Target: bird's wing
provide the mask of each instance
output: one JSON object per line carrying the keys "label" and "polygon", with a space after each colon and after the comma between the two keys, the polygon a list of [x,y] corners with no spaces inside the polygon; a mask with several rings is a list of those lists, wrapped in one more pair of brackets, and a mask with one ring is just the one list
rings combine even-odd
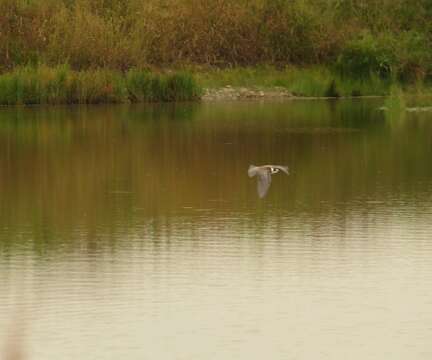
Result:
{"label": "bird's wing", "polygon": [[259,197],[262,198],[265,196],[270,186],[271,182],[271,176],[269,171],[263,171],[258,173],[257,189]]}
{"label": "bird's wing", "polygon": [[278,169],[284,172],[288,175],[289,175],[289,173],[288,166],[284,166],[277,165],[273,166],[273,167]]}
{"label": "bird's wing", "polygon": [[248,176],[250,177],[254,177],[258,172],[259,168],[254,165],[250,165],[248,169]]}

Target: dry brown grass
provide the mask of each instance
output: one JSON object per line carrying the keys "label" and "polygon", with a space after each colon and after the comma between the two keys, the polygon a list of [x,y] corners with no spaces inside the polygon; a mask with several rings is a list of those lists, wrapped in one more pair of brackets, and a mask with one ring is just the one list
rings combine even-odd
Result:
{"label": "dry brown grass", "polygon": [[[432,9],[425,0],[365,0],[358,2],[343,0],[98,0],[0,0],[0,70],[10,69],[17,65],[40,62],[50,65],[67,63],[74,69],[84,69],[102,67],[125,71],[131,67],[146,68],[192,64],[196,65],[237,66],[264,64],[282,65],[331,64],[336,62],[341,52],[362,34],[368,32],[377,37],[385,36],[397,45],[393,48],[394,68],[404,68],[419,74],[429,74],[431,21]],[[421,50],[416,56],[405,56],[412,53],[409,44],[416,38],[421,39],[415,47]],[[400,34],[408,39],[405,43],[398,41]],[[387,40],[372,45],[387,44]],[[413,35],[406,36],[407,31]]]}

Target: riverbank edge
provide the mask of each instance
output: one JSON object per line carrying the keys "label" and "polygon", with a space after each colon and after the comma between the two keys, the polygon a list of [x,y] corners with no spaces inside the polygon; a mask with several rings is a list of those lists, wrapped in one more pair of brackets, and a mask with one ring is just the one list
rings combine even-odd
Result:
{"label": "riverbank edge", "polygon": [[400,95],[431,95],[431,87],[420,83],[404,86],[396,81],[385,80],[375,77],[359,80],[343,78],[325,67],[299,68],[293,66],[280,71],[270,67],[258,68],[213,69],[209,71],[200,71],[196,69],[155,71],[132,69],[126,72],[106,69],[98,69],[78,71],[70,69],[66,64],[53,67],[43,65],[35,67],[19,67],[9,72],[0,75],[0,106],[54,105],[81,104],[144,103],[199,101],[206,102],[249,100],[337,99],[379,97],[388,96],[396,93]]}
{"label": "riverbank edge", "polygon": [[352,96],[341,96],[337,97],[321,96],[310,96],[296,95],[283,88],[277,88],[258,89],[254,87],[249,88],[243,87],[233,87],[228,85],[220,88],[204,88],[200,97],[189,100],[175,101],[123,101],[125,102],[112,101],[89,103],[78,103],[58,102],[54,103],[10,104],[0,104],[0,108],[26,107],[39,106],[59,106],[63,105],[74,106],[86,105],[133,104],[135,103],[142,104],[173,103],[178,102],[213,103],[228,102],[239,102],[278,101],[314,100],[332,100],[361,99],[384,98],[390,95],[374,95]]}
{"label": "riverbank edge", "polygon": [[374,95],[352,96],[311,96],[297,95],[282,87],[267,88],[249,87],[239,87],[227,85],[222,87],[214,88],[206,88],[203,90],[203,94],[200,99],[203,102],[213,102],[236,101],[254,101],[277,100],[327,100],[350,99],[381,98],[388,95]]}

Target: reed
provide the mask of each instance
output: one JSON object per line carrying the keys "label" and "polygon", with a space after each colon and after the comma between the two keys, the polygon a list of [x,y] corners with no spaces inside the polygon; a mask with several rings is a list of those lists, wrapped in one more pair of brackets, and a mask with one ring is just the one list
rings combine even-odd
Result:
{"label": "reed", "polygon": [[0,76],[0,105],[64,104],[82,104],[115,103],[154,101],[187,101],[197,99],[201,91],[195,80],[190,74],[183,72],[164,74],[150,73],[145,71],[133,70],[126,74],[113,70],[102,69],[73,71],[67,64],[55,67],[41,66],[31,66],[19,67]]}
{"label": "reed", "polygon": [[129,97],[133,102],[164,101],[168,102],[177,101],[184,101],[195,100],[199,98],[201,94],[201,89],[197,84],[193,77],[189,73],[183,72],[168,74],[153,74],[149,72],[133,70],[130,70],[126,76],[126,86],[129,93]]}

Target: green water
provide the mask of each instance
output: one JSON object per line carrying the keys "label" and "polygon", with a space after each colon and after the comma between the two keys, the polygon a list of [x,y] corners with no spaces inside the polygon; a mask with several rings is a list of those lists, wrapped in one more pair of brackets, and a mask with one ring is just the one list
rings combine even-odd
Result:
{"label": "green water", "polygon": [[[197,104],[0,109],[0,348],[18,347],[28,359],[300,359],[429,359],[431,355],[432,249],[432,112],[388,116],[378,109],[385,99],[362,100],[219,103]],[[257,193],[257,179],[247,177],[248,165],[277,164],[290,166],[290,175],[274,174],[268,194],[261,200]]]}

